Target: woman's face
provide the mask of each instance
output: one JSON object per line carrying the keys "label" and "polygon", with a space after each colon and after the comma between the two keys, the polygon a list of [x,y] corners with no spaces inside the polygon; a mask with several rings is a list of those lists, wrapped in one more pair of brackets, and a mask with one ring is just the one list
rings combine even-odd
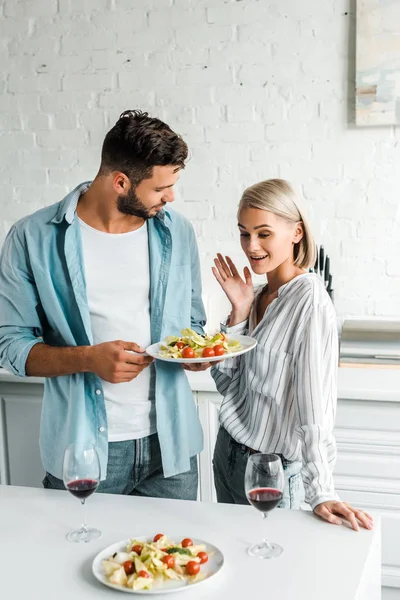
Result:
{"label": "woman's face", "polygon": [[238,225],[240,233],[241,246],[247,257],[254,273],[259,274],[265,274],[273,271],[286,262],[293,263],[293,252],[294,244],[300,241],[303,236],[303,230],[301,222],[291,223],[271,212],[253,208],[245,208],[240,211]]}

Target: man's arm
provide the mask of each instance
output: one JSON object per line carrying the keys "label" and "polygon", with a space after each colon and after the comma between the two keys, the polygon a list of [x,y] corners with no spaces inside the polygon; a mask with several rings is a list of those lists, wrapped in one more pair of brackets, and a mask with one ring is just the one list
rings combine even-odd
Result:
{"label": "man's arm", "polygon": [[89,346],[71,347],[53,347],[40,342],[32,348],[27,358],[25,370],[28,376],[52,377],[85,372],[89,370]]}
{"label": "man's arm", "polygon": [[29,256],[20,238],[18,231],[13,227],[6,238],[0,257],[0,365],[19,376],[35,376],[52,377],[90,371],[107,381],[117,383],[129,381],[136,377],[152,360],[149,356],[142,356],[144,350],[133,342],[115,341],[93,346],[69,347],[53,347],[42,343],[43,328],[39,318],[37,308],[41,303],[29,262]]}
{"label": "man's arm", "polygon": [[41,343],[34,346],[29,353],[26,363],[26,375],[33,376],[52,377],[87,372],[93,372],[104,380],[113,383],[121,383],[130,381],[139,375],[139,373],[153,361],[152,357],[140,355],[145,351],[135,343],[118,340],[90,346],[66,347],[54,347]]}

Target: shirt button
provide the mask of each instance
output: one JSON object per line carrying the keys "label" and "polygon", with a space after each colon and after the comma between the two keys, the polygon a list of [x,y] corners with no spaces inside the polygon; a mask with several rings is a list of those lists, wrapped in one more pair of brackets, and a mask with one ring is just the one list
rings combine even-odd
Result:
{"label": "shirt button", "polygon": [[97,394],[95,395],[100,395],[101,394],[101,390],[99,389],[97,389],[95,393]]}
{"label": "shirt button", "polygon": [[102,434],[105,430],[105,427],[103,426],[102,425],[99,429],[99,430]]}

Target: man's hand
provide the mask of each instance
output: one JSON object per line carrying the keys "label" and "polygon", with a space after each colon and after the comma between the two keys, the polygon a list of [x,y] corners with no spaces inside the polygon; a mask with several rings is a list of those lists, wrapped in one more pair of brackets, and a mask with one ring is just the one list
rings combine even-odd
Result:
{"label": "man's hand", "polygon": [[149,355],[141,356],[146,351],[135,343],[118,340],[117,341],[107,342],[90,347],[88,354],[88,370],[94,373],[104,380],[110,383],[118,383],[129,382],[135,378],[147,367],[154,361]]}
{"label": "man's hand", "polygon": [[373,519],[371,515],[361,510],[354,508],[347,503],[338,501],[327,501],[315,506],[314,513],[323,519],[333,524],[339,525],[343,524],[343,519],[349,522],[352,528],[357,531],[359,530],[359,525],[366,529],[373,529]]}

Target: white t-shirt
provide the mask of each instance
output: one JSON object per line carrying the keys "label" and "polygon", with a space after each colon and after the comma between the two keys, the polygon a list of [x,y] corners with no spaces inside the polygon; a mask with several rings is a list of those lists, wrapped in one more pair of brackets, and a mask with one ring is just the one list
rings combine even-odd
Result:
{"label": "white t-shirt", "polygon": [[[110,341],[119,340],[135,342],[145,349],[151,343],[150,322],[150,287],[148,233],[146,224],[134,231],[121,234],[109,234],[93,228],[79,219],[81,233],[89,310],[94,344]],[[108,421],[109,441],[120,441],[140,438],[153,434],[156,430],[154,382],[154,367],[150,366],[142,371],[139,376],[127,383],[112,384],[102,380]]]}

